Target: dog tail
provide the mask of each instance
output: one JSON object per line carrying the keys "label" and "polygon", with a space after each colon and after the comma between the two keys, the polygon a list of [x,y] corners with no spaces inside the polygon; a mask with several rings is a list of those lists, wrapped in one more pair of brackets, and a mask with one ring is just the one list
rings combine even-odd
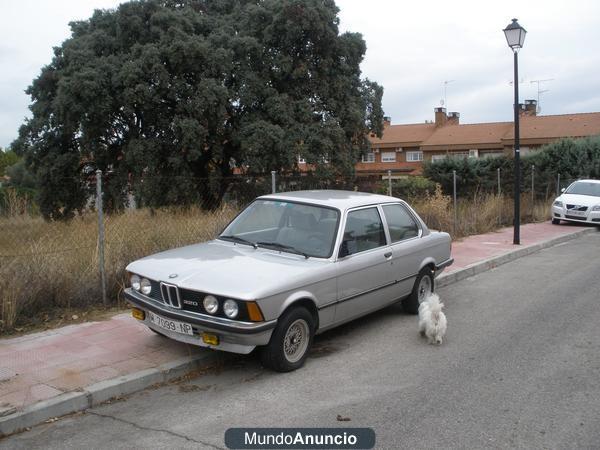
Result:
{"label": "dog tail", "polygon": [[439,296],[434,293],[433,292],[427,301],[429,304],[429,308],[431,313],[434,320],[439,320],[440,314],[444,305],[443,303],[439,301]]}

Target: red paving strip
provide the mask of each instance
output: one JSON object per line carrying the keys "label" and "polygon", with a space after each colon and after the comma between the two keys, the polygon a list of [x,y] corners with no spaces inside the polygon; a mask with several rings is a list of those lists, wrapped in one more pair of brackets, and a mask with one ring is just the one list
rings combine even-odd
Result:
{"label": "red paving strip", "polygon": [[[95,383],[159,366],[184,357],[191,357],[210,351],[200,348],[169,340],[155,334],[126,314],[119,314],[105,321],[71,325],[61,328],[14,338],[0,340],[0,409],[12,406],[19,409],[37,402],[54,397],[63,393],[81,390]],[[445,271],[450,273],[486,259],[512,251],[519,247],[513,245],[512,227],[492,233],[468,237],[453,244],[453,256],[456,262]],[[537,244],[561,236],[580,231],[582,227],[565,225],[557,226],[546,223],[525,225],[521,227],[521,247]]]}
{"label": "red paving strip", "polygon": [[543,223],[529,224],[520,226],[520,241],[521,245],[517,246],[513,244],[513,227],[502,229],[498,231],[481,235],[470,236],[463,239],[452,244],[452,255],[454,258],[454,264],[446,269],[445,273],[450,273],[462,269],[486,259],[504,254],[519,248],[537,244],[562,236],[568,235],[578,231],[582,230],[583,226],[566,224],[558,226],[547,222]]}

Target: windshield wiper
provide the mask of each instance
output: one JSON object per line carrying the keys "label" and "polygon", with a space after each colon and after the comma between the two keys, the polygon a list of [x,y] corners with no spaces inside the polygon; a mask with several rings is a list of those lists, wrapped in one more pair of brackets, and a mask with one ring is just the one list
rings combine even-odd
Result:
{"label": "windshield wiper", "polygon": [[293,253],[299,254],[303,256],[307,259],[309,258],[309,255],[302,251],[292,246],[287,245],[276,242],[272,242],[258,241],[256,244],[260,246],[270,247],[274,247],[279,249]]}
{"label": "windshield wiper", "polygon": [[256,249],[258,247],[256,243],[250,241],[235,235],[220,235],[218,238],[240,243],[244,244],[249,245]]}

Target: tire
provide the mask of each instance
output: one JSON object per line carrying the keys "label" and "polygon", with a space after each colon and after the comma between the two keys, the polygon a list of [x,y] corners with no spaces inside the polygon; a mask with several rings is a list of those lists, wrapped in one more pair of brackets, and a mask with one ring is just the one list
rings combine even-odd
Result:
{"label": "tire", "polygon": [[420,304],[424,299],[427,292],[431,293],[434,289],[434,274],[429,268],[425,267],[419,273],[415,281],[412,292],[409,296],[402,300],[403,309],[408,313],[413,314],[418,314],[418,309]]}
{"label": "tire", "polygon": [[[305,307],[292,307],[282,315],[271,337],[269,344],[261,349],[260,356],[263,366],[278,372],[287,372],[295,370],[299,368],[304,364],[309,351],[311,347],[315,329],[315,322],[310,312]],[[294,339],[300,339],[295,342]],[[288,349],[286,352],[286,345]]]}
{"label": "tire", "polygon": [[552,224],[557,225],[561,224],[560,223],[560,219],[552,218]]}

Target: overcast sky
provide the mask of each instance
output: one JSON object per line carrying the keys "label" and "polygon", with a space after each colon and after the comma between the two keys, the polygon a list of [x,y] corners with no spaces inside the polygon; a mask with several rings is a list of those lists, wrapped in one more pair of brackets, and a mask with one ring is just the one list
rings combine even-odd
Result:
{"label": "overcast sky", "polygon": [[[362,33],[367,44],[367,55],[362,65],[363,75],[384,86],[383,108],[394,124],[422,122],[433,119],[433,108],[440,105],[443,95],[444,81],[448,81],[446,103],[448,110],[461,112],[461,123],[470,123],[511,120],[513,64],[502,30],[514,16],[528,32],[524,47],[519,54],[521,100],[537,97],[537,84],[531,81],[553,79],[540,84],[540,90],[549,90],[540,95],[542,114],[557,114],[600,111],[600,2],[596,0],[529,0],[475,1],[457,0],[406,2],[387,0],[338,0],[342,29]],[[17,136],[18,128],[28,114],[29,99],[23,91],[52,59],[52,47],[60,45],[70,34],[68,21],[88,18],[94,9],[116,7],[120,0],[0,0],[0,26],[3,31],[0,48],[0,147],[7,147]]]}

